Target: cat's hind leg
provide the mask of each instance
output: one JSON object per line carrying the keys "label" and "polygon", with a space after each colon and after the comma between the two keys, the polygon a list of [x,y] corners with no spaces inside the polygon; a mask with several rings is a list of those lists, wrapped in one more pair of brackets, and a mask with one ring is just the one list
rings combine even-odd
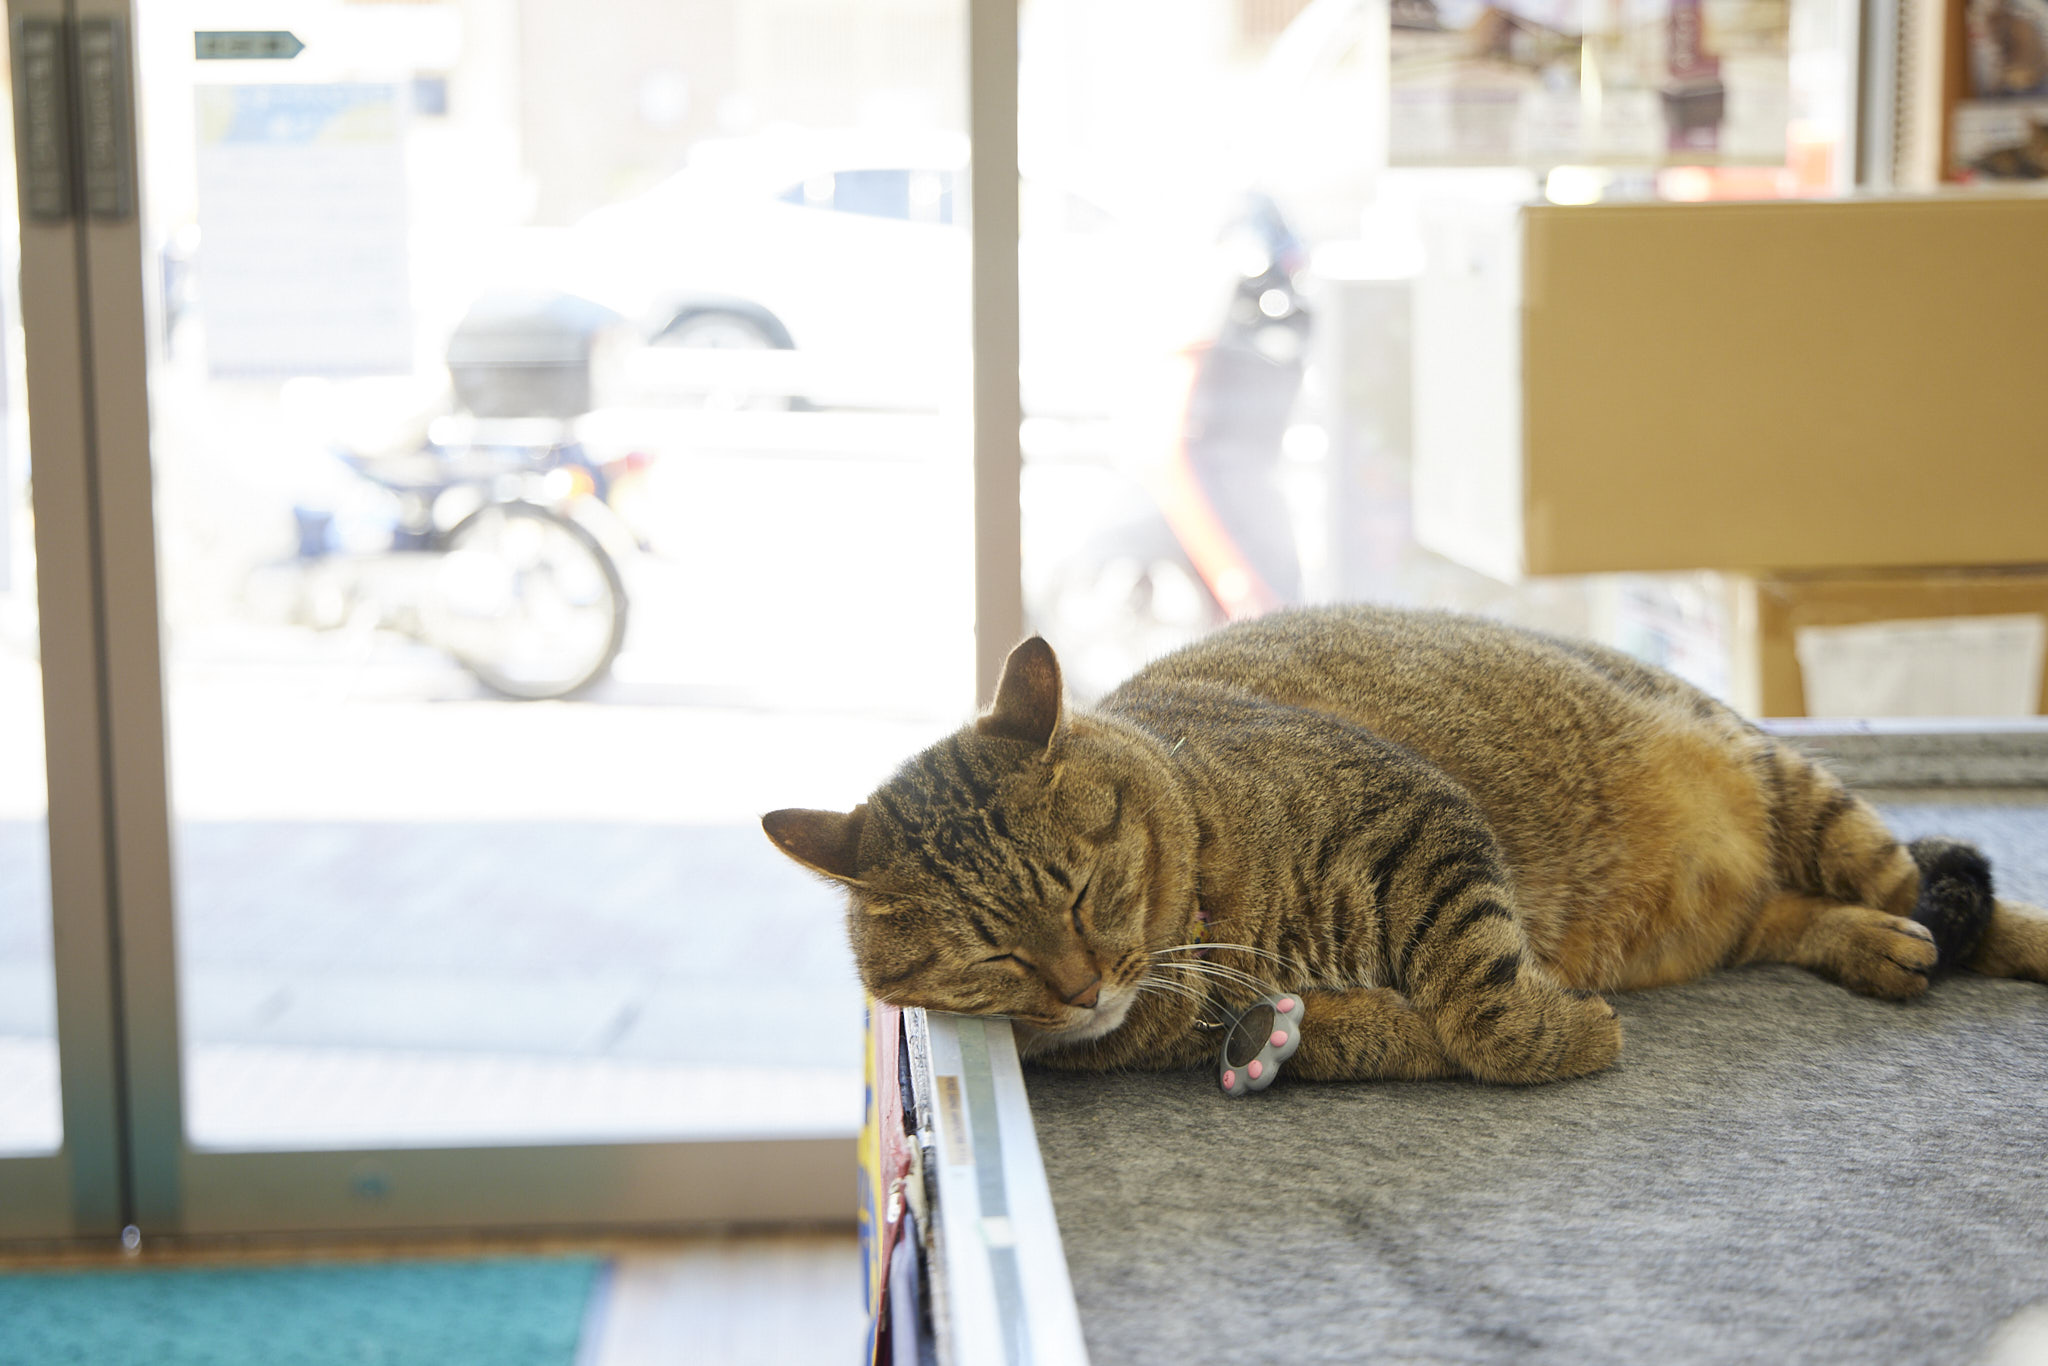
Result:
{"label": "cat's hind leg", "polygon": [[1919,921],[1867,906],[1799,892],[1780,892],[1766,902],[1735,957],[1738,963],[1783,962],[1805,967],[1860,993],[1898,1001],[1924,993],[1939,958],[1934,933]]}
{"label": "cat's hind leg", "polygon": [[[1870,970],[1843,984],[1884,997],[1918,993],[1892,981],[1881,963],[1883,938],[1869,939],[1869,953],[1849,952],[1844,943],[1860,938],[1855,923],[1869,925],[1871,935],[1893,928],[1884,921],[1832,913],[1828,906],[1846,906],[1919,923],[1935,946],[1937,957],[1929,972],[1967,965],[1994,912],[1989,864],[1972,845],[1945,839],[1919,839],[1908,847],[1894,837],[1875,808],[1848,790],[1836,775],[1785,745],[1775,743],[1761,754],[1779,896],[1768,901],[1736,961],[1788,961],[1835,975],[1845,954]],[[1799,947],[1808,920],[1814,920],[1812,942]]]}
{"label": "cat's hind leg", "polygon": [[1989,930],[1998,924],[1988,862],[1971,844],[1942,839],[1918,839],[1907,847],[1892,837],[1873,808],[1839,788],[1832,776],[1815,771],[1818,800],[1807,840],[1791,842],[1788,866],[1810,890],[1783,890],[1766,900],[1735,956],[1738,962],[1781,961],[1807,967],[1855,991],[1887,999],[1918,997],[1938,972],[1983,961],[2020,969],[2048,970],[2048,923],[2008,913],[1995,950],[1989,948]]}

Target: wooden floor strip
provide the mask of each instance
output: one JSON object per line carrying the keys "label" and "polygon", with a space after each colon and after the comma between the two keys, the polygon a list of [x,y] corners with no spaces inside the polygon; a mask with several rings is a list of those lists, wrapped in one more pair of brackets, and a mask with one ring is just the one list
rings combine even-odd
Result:
{"label": "wooden floor strip", "polygon": [[593,1313],[580,1366],[807,1366],[811,1363],[841,1365],[856,1360],[865,1329],[860,1267],[853,1239],[834,1235],[760,1235],[709,1239],[676,1249],[625,1254],[615,1259],[601,1305]]}

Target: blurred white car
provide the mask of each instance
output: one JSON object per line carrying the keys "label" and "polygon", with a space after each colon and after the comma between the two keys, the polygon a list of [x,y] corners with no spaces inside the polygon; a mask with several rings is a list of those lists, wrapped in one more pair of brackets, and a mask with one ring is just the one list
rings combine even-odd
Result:
{"label": "blurred white car", "polygon": [[[970,370],[970,259],[966,138],[947,134],[881,134],[862,132],[773,134],[698,144],[688,167],[633,199],[605,208],[547,238],[546,284],[598,302],[632,320],[650,349],[628,363],[636,388],[699,389],[720,403],[926,408],[965,404]],[[1208,242],[1166,242],[1131,231],[1079,194],[1026,178],[1021,187],[1020,295],[1026,405],[1037,414],[1107,413],[1126,374],[1201,330],[1203,321],[1175,317],[1177,297],[1213,312],[1219,295],[1192,282]]]}

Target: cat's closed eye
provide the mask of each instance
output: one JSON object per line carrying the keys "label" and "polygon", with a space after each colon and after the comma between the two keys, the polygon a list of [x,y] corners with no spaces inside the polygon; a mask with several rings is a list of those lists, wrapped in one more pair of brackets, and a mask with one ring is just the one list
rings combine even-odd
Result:
{"label": "cat's closed eye", "polygon": [[1092,873],[1075,894],[1068,913],[1069,920],[1076,934],[1085,936],[1085,929],[1082,914],[1083,905],[1087,898],[1093,880]]}

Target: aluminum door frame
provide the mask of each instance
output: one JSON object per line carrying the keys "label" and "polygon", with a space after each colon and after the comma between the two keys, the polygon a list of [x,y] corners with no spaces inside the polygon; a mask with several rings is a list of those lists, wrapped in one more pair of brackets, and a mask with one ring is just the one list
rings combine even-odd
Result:
{"label": "aluminum door frame", "polygon": [[[56,1154],[0,1159],[0,1238],[70,1238],[118,1235],[124,1223],[126,1154],[120,1096],[121,1046],[113,968],[110,790],[104,731],[105,620],[97,564],[93,420],[87,360],[90,328],[82,267],[87,235],[75,211],[55,220],[24,213],[20,227],[20,298],[31,447],[47,785],[51,904],[63,1138]],[[10,47],[17,55],[25,24],[67,25],[66,0],[8,0]],[[28,206],[21,151],[28,93],[15,81],[18,205]]]}

